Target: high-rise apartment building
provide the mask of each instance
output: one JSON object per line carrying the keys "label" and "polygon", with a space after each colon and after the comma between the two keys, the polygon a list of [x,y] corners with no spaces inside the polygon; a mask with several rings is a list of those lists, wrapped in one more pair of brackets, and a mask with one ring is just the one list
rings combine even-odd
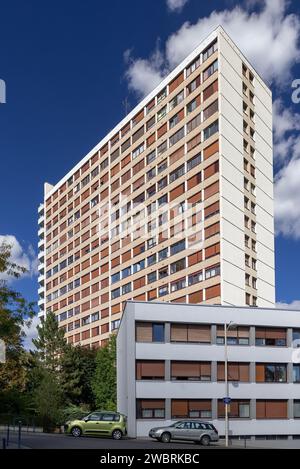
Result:
{"label": "high-rise apartment building", "polygon": [[222,28],[218,27],[173,71],[55,186],[45,184],[44,203],[39,207],[40,315],[54,311],[70,343],[97,346],[105,343],[111,331],[118,327],[123,302],[130,299],[246,306],[273,307],[274,302],[273,162],[272,157],[272,97],[269,89]]}

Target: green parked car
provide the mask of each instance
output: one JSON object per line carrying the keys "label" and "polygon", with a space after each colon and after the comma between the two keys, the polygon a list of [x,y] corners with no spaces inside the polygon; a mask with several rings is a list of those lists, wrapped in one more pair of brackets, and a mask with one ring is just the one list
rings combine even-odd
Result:
{"label": "green parked car", "polygon": [[81,435],[92,436],[109,436],[116,440],[120,440],[127,433],[126,428],[126,416],[116,412],[103,411],[99,412],[94,412],[80,419],[76,419],[71,421],[67,421],[65,425],[65,432],[74,436],[75,437],[80,437]]}

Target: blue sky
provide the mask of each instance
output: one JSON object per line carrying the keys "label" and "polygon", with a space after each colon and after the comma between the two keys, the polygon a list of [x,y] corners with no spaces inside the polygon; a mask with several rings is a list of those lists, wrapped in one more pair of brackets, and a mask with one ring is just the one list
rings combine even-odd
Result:
{"label": "blue sky", "polygon": [[0,106],[0,155],[1,159],[0,182],[0,235],[16,237],[14,256],[30,269],[31,274],[14,285],[25,294],[28,299],[37,299],[36,264],[34,250],[37,251],[37,207],[43,196],[43,181],[55,183],[79,161],[124,115],[123,101],[127,96],[131,107],[194,47],[217,23],[221,23],[262,75],[271,85],[276,103],[274,119],[275,133],[276,202],[278,235],[276,239],[276,275],[277,301],[289,303],[300,300],[298,266],[300,262],[300,153],[300,104],[292,104],[291,97],[293,80],[300,77],[299,53],[300,13],[300,2],[292,1],[288,4],[283,0],[218,1],[202,2],[198,0],[113,0],[65,1],[12,0],[1,2],[0,29],[0,79],[5,80],[7,88],[7,103]]}

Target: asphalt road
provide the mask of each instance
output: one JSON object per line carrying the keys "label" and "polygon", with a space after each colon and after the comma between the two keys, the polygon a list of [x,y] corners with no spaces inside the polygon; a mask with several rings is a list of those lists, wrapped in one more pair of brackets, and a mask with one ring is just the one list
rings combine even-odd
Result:
{"label": "asphalt road", "polygon": [[[167,449],[208,449],[199,445],[183,442],[164,444],[155,440],[145,439],[124,439],[117,441],[107,438],[85,437],[75,438],[71,436],[59,434],[28,433],[24,432],[22,433],[21,444],[22,448],[35,449],[120,449],[150,449],[154,450]],[[17,433],[11,433],[10,438],[11,448],[17,448]],[[218,444],[212,444],[209,448],[219,448],[223,446]],[[2,434],[0,436],[1,440],[6,435]]]}

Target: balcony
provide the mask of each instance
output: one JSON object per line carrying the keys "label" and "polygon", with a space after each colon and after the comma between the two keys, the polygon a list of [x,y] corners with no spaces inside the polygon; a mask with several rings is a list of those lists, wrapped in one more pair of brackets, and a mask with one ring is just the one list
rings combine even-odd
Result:
{"label": "balcony", "polygon": [[38,247],[39,249],[44,246],[44,239],[40,239],[38,243]]}
{"label": "balcony", "polygon": [[39,204],[38,211],[39,215],[43,215],[41,214],[44,213],[44,204],[40,203],[42,204]]}
{"label": "balcony", "polygon": [[45,232],[44,227],[40,228],[39,227],[38,234],[39,238],[43,238],[44,236],[44,230]]}

